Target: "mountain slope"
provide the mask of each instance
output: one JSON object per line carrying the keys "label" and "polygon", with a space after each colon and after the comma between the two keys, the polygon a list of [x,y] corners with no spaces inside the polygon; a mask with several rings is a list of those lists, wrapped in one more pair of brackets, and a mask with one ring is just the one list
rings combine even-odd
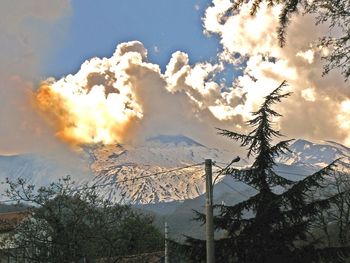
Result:
{"label": "mountain slope", "polygon": [[[220,163],[229,163],[235,156],[228,152],[209,148],[185,136],[169,136],[161,135],[149,139],[144,145],[132,147],[117,145],[99,146],[89,150],[93,160],[90,166],[96,176],[91,184],[99,185],[98,189],[102,196],[115,202],[142,204],[185,200],[195,198],[203,194],[205,190],[204,165],[172,171],[178,167],[202,163],[204,159],[209,158]],[[277,159],[276,172],[292,180],[297,181],[325,166],[338,158],[342,158],[343,167],[350,166],[350,149],[342,145],[332,142],[312,142],[304,140],[297,140],[290,146],[291,152]],[[218,179],[215,188],[215,195],[219,197],[236,190],[236,194],[242,197],[243,192],[249,195],[253,194],[254,190],[239,182],[234,182],[229,176]],[[242,159],[236,166],[243,166],[247,164],[246,160]],[[231,198],[221,198],[221,201],[228,202]]]}
{"label": "mountain slope", "polygon": [[[200,195],[205,191],[203,162],[207,158],[228,162],[234,154],[216,149],[210,149],[199,143],[185,136],[167,136],[163,135],[149,139],[143,146],[131,147],[118,145],[98,146],[87,150],[92,158],[91,169],[96,176],[91,184],[96,186],[101,196],[115,202],[130,203],[149,203],[189,199],[193,198]],[[180,168],[190,166],[183,169]],[[198,166],[192,166],[198,164]]]}
{"label": "mountain slope", "polygon": [[[344,169],[349,169],[350,160],[349,159],[350,149],[338,143],[321,141],[316,143],[304,140],[296,140],[290,147],[292,152],[278,158],[278,165],[274,168],[277,173],[292,180],[298,180],[302,179],[316,171],[323,165],[321,163],[327,164],[342,156],[342,164],[337,168]],[[198,197],[180,202],[174,202],[144,205],[143,209],[151,211],[159,215],[158,217],[159,227],[163,226],[165,221],[167,221],[171,231],[173,239],[183,240],[185,235],[191,236],[196,238],[205,239],[205,228],[199,221],[193,221],[193,210],[199,211],[204,213],[205,201],[205,195],[203,194]],[[214,204],[219,204],[224,203],[228,205],[233,205],[246,199],[255,194],[256,190],[240,182],[235,181],[229,176],[225,176],[214,186]],[[215,235],[221,235],[216,232]]]}
{"label": "mountain slope", "polygon": [[[39,187],[43,185],[47,185],[50,183],[68,175],[71,175],[74,181],[79,182],[91,178],[91,174],[88,168],[84,167],[82,163],[75,163],[71,164],[63,163],[54,158],[49,157],[36,154],[24,154],[20,155],[0,156],[0,193],[3,193],[7,189],[7,185],[3,184],[7,178],[13,181],[19,178],[24,178],[31,184],[33,184]],[[0,195],[0,200],[4,199],[4,197]]]}
{"label": "mountain slope", "polygon": [[[185,136],[176,136],[160,135],[149,139],[142,145],[131,146],[127,145],[103,145],[99,144],[84,148],[87,156],[88,168],[94,176],[90,176],[86,172],[85,181],[95,186],[101,196],[114,202],[128,204],[143,204],[186,200],[201,197],[205,190],[204,165],[190,166],[203,163],[206,158],[212,159],[222,166],[236,157],[232,152],[209,148]],[[277,158],[276,172],[292,180],[298,180],[341,157],[341,166],[350,169],[350,149],[338,143],[327,141],[314,142],[303,140],[297,140],[290,147],[292,152]],[[77,169],[63,167],[53,160],[39,155],[0,156],[0,178],[3,182],[7,176],[11,178],[23,177],[38,185],[46,184],[68,174],[75,175],[82,172]],[[232,181],[231,177],[227,176],[218,179],[213,192],[217,202],[229,202],[239,200],[253,194],[254,190],[241,183]],[[249,163],[243,159],[236,166],[244,166]]]}
{"label": "mountain slope", "polygon": [[307,167],[321,168],[327,165],[333,161],[341,158],[340,163],[346,166],[350,164],[350,148],[335,142],[329,141],[317,141],[315,142],[299,139],[292,144],[290,148],[291,152],[279,158],[277,158],[277,162],[285,164],[298,166]]}

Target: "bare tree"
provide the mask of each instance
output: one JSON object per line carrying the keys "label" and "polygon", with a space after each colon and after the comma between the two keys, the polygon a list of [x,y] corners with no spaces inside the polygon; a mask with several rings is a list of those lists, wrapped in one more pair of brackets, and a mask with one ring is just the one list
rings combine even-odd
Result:
{"label": "bare tree", "polygon": [[330,209],[323,211],[319,212],[316,217],[313,225],[315,229],[321,229],[324,236],[325,236],[328,246],[332,245],[348,245],[350,240],[350,174],[344,170],[340,171],[338,170],[333,173],[331,177],[328,178],[327,186],[317,193],[313,193],[313,196],[322,196],[327,198],[336,194],[336,198],[333,199]]}

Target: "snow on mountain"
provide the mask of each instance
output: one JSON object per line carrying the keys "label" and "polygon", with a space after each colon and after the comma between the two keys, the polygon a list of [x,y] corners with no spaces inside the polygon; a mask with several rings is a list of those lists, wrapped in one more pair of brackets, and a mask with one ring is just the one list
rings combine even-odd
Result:
{"label": "snow on mountain", "polygon": [[[203,162],[206,158],[225,163],[230,162],[235,156],[231,153],[216,149],[209,148],[185,136],[171,136],[161,135],[149,139],[144,145],[131,147],[118,145],[104,146],[100,145],[88,151],[92,158],[91,169],[96,176],[92,183],[99,186],[99,191],[102,196],[115,202],[130,203],[153,203],[191,199],[203,194],[205,189],[205,182],[203,165],[152,176],[148,175],[170,170],[174,168]],[[305,176],[327,165],[340,157],[344,165],[350,165],[350,149],[340,144],[332,142],[312,142],[304,140],[297,140],[290,146],[291,152],[278,158],[276,172],[292,180],[299,180]],[[226,192],[232,192],[234,188],[238,193],[246,192],[247,196],[253,190],[241,183],[235,182],[226,176],[218,180],[215,190],[217,196],[225,195]],[[244,159],[236,166],[243,166],[247,164]],[[136,179],[144,176],[146,178]]]}
{"label": "snow on mountain", "polygon": [[[129,147],[131,146],[111,145],[106,146],[100,145],[86,150],[92,157],[91,169],[96,176],[91,184],[96,185],[99,192],[103,197],[115,202],[128,203],[149,203],[189,199],[196,197],[204,192],[205,185],[203,163],[206,158],[228,162],[234,158],[232,153],[215,149],[211,149],[185,136],[168,136],[162,135],[148,139],[144,145]],[[202,164],[200,165],[183,169],[177,169],[186,166],[190,166],[196,164]],[[138,177],[144,177],[139,180]],[[149,175],[157,174],[153,176]]]}
{"label": "snow on mountain", "polygon": [[1,178],[13,178],[22,177],[26,178],[30,180],[36,178],[44,179],[46,174],[54,167],[54,163],[42,161],[40,157],[36,155],[32,154],[25,154],[23,155],[0,156],[0,172]]}
{"label": "snow on mountain", "polygon": [[[185,200],[195,198],[202,195],[205,190],[204,165],[193,166],[182,169],[177,168],[203,163],[205,159],[209,158],[220,163],[228,163],[237,156],[232,152],[207,147],[187,137],[180,135],[176,136],[160,135],[151,138],[141,145],[104,145],[98,144],[93,146],[85,147],[85,152],[88,157],[88,168],[94,176],[89,176],[86,171],[85,182],[95,186],[101,196],[114,202],[129,204],[142,204]],[[298,180],[330,163],[336,159],[341,158],[342,166],[350,168],[350,149],[338,143],[327,141],[314,142],[303,140],[297,140],[290,146],[291,152],[277,158],[276,172],[292,180]],[[74,175],[81,174],[81,170],[63,167],[54,160],[41,156],[27,154],[12,156],[0,156],[0,181],[4,181],[7,176],[13,179],[20,177],[26,178],[36,185],[44,185],[68,174]],[[214,196],[225,202],[229,199],[227,193],[236,191],[237,198],[244,198],[252,194],[252,189],[241,183],[233,181],[229,176],[218,179],[214,191]],[[243,159],[236,166],[244,166],[248,163]]]}
{"label": "snow on mountain", "polygon": [[76,182],[81,182],[83,178],[91,178],[91,172],[86,168],[82,168],[82,163],[69,165],[66,163],[62,164],[61,162],[54,158],[37,154],[24,154],[20,155],[0,156],[0,200],[4,199],[1,195],[8,186],[4,183],[7,178],[14,181],[18,178],[25,178],[28,182],[37,186],[47,185],[50,183],[68,175],[71,175]]}
{"label": "snow on mountain", "polygon": [[277,162],[281,163],[295,166],[310,167],[318,169],[323,167],[340,158],[339,163],[345,166],[349,166],[350,162],[350,148],[335,142],[329,141],[315,141],[315,142],[299,139],[294,142],[290,147],[291,152],[278,158],[277,157]]}

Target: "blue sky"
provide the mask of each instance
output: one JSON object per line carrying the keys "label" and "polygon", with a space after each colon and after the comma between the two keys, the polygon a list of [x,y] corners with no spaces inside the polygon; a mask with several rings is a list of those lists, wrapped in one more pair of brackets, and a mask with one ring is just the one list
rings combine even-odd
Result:
{"label": "blue sky", "polygon": [[202,19],[205,10],[211,1],[187,0],[173,0],[169,1],[159,0],[146,1],[142,0],[107,0],[103,1],[87,0],[76,0],[71,2],[72,8],[70,16],[57,23],[51,33],[51,38],[55,40],[56,36],[60,36],[59,31],[67,30],[63,39],[58,39],[58,44],[55,51],[50,54],[43,65],[42,72],[43,76],[53,76],[57,78],[77,71],[83,61],[95,56],[102,57],[110,57],[113,53],[117,44],[127,41],[138,40],[142,42],[148,50],[150,61],[160,65],[163,71],[172,53],[179,50],[189,54],[191,64],[198,61],[209,60],[215,57],[220,44],[217,36],[209,37],[203,34]]}

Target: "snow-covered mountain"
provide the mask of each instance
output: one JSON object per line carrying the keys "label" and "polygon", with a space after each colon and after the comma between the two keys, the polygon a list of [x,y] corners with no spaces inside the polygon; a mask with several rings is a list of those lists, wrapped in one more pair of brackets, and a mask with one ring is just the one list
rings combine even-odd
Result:
{"label": "snow-covered mountain", "polygon": [[75,182],[81,183],[87,178],[91,178],[91,173],[86,165],[84,166],[82,162],[78,163],[70,163],[59,161],[56,158],[37,154],[23,154],[17,155],[0,156],[0,201],[5,198],[1,195],[8,186],[4,183],[7,177],[8,178],[13,181],[19,178],[23,178],[32,184],[39,186],[46,185],[63,177],[70,175],[74,178]]}
{"label": "snow-covered mountain", "polygon": [[[174,201],[191,199],[203,194],[205,189],[205,182],[203,165],[176,170],[180,167],[201,163],[208,157],[219,163],[228,163],[235,157],[233,153],[217,149],[209,148],[185,136],[168,136],[162,135],[149,139],[144,145],[131,147],[118,145],[96,146],[88,150],[90,156],[92,156],[91,169],[96,176],[91,184],[98,185],[99,192],[102,196],[115,202],[130,203],[154,203],[166,201]],[[292,180],[299,180],[341,157],[344,165],[350,165],[350,149],[338,143],[321,141],[317,143],[304,140],[297,140],[290,146],[291,152],[278,158],[276,172]],[[233,188],[239,192],[245,192],[248,196],[253,190],[241,183],[232,181],[229,177],[221,177],[218,181],[215,191],[217,196],[225,195],[226,191],[231,193]],[[244,166],[248,162],[243,158],[236,166]]]}
{"label": "snow-covered mountain", "polygon": [[128,203],[151,203],[158,202],[190,199],[202,194],[205,186],[203,163],[206,158],[228,162],[234,158],[233,154],[229,152],[207,147],[185,136],[169,136],[161,135],[147,140],[146,143],[140,146],[132,146],[110,145],[106,146],[100,145],[86,149],[89,154],[92,158],[91,169],[96,176],[91,184],[96,185],[99,192],[103,197],[115,202]]}
{"label": "snow-covered mountain", "polygon": [[346,166],[350,166],[350,148],[335,142],[329,141],[315,141],[315,142],[299,139],[292,144],[290,148],[291,152],[285,155],[278,158],[277,161],[278,162],[285,164],[304,167],[321,168],[327,165],[333,161],[340,158],[339,163]]}
{"label": "snow-covered mountain", "polygon": [[[148,139],[144,144],[135,146],[123,145],[103,145],[99,144],[84,148],[88,158],[87,164],[94,177],[86,176],[89,185],[95,185],[101,196],[114,202],[123,203],[143,204],[173,201],[180,201],[195,198],[202,195],[205,189],[204,165],[198,165],[208,158],[212,159],[220,165],[230,162],[235,156],[233,152],[210,148],[185,136],[171,136],[161,135]],[[314,142],[303,140],[297,140],[290,146],[291,152],[277,158],[278,165],[275,170],[280,174],[293,180],[297,180],[330,163],[334,160],[340,158],[344,167],[350,167],[350,149],[338,143],[327,141]],[[19,155],[17,156],[0,156],[0,179],[22,177],[30,179],[35,184],[44,184],[57,179],[58,175],[72,174],[74,178],[74,171],[65,171],[53,161],[36,155]],[[253,190],[242,184],[234,181],[229,177],[223,177],[218,180],[214,189],[216,197],[222,201],[227,202],[226,194],[235,190],[239,199],[251,195]],[[236,166],[242,166],[247,165],[247,161],[243,158]]]}

